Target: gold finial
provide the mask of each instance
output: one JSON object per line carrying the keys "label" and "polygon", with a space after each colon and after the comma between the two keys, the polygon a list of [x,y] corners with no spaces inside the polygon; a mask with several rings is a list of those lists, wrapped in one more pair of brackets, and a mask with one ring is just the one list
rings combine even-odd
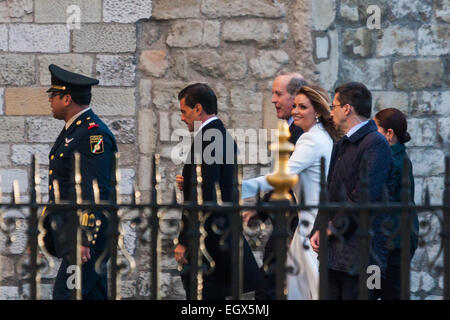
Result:
{"label": "gold finial", "polygon": [[298,176],[289,173],[288,162],[291,153],[294,149],[294,145],[288,141],[290,134],[288,124],[284,121],[278,121],[278,143],[274,143],[270,146],[272,151],[278,151],[278,158],[276,162],[275,172],[267,176],[267,182],[274,187],[274,192],[271,197],[272,200],[287,200],[294,201],[289,193],[289,189],[293,187],[298,182]]}

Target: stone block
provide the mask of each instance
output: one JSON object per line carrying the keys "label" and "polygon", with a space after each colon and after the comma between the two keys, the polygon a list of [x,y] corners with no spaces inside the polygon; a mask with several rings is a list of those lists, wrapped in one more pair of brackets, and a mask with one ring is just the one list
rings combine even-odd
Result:
{"label": "stone block", "polygon": [[70,32],[65,25],[48,25],[26,24],[11,24],[9,30],[9,50],[17,52],[35,52],[58,53],[70,52]]}
{"label": "stone block", "polygon": [[340,49],[339,48],[339,44],[337,30],[327,32],[330,42],[330,47],[329,59],[321,62],[317,66],[319,73],[319,80],[321,85],[326,89],[330,91],[334,91],[335,84],[338,78]]}
{"label": "stone block", "polygon": [[250,67],[253,74],[256,78],[261,79],[271,78],[281,69],[283,65],[289,63],[289,55],[285,51],[279,50],[268,50],[266,51],[261,51],[256,58],[250,60]]}
{"label": "stone block", "polygon": [[390,74],[389,69],[390,65],[388,59],[366,59],[362,60],[360,59],[356,60],[344,60],[342,64],[342,75],[341,82],[343,83],[349,81],[356,81],[364,83],[369,89],[384,89],[387,85],[388,79]]}
{"label": "stone block", "polygon": [[175,75],[181,79],[185,80],[188,78],[189,74],[189,67],[188,58],[187,60],[188,54],[185,51],[172,54],[171,56],[169,65],[171,66],[171,70],[174,74]]}
{"label": "stone block", "polygon": [[108,88],[94,87],[92,90],[92,100],[91,105],[93,109],[98,115],[103,116],[134,116],[135,114],[136,103],[135,100],[135,88]]}
{"label": "stone block", "polygon": [[12,193],[13,189],[13,183],[16,179],[19,183],[19,189],[21,193],[28,192],[28,175],[27,170],[17,169],[0,169],[1,183],[1,188],[3,193]]}
{"label": "stone block", "polygon": [[27,136],[29,141],[33,143],[54,143],[59,134],[64,126],[64,121],[55,119],[52,117],[31,117],[26,119]]}
{"label": "stone block", "polygon": [[230,0],[225,2],[220,0],[203,0],[201,7],[201,12],[209,18],[229,17],[249,16],[271,18],[279,18],[284,17],[285,11],[282,5],[278,1],[266,0],[243,1],[237,0]]}
{"label": "stone block", "polygon": [[259,46],[278,46],[288,38],[289,32],[288,24],[282,23],[273,24],[268,21],[256,19],[244,19],[246,20],[232,21],[226,21],[223,25],[222,38],[227,42],[255,43]]}
{"label": "stone block", "polygon": [[[61,0],[57,1],[51,0],[40,0],[35,2],[35,22],[40,23],[73,23],[69,18],[79,13],[80,14],[79,19],[80,23],[96,23],[101,22],[102,6],[102,0]],[[71,6],[76,6],[76,8],[72,8]]]}
{"label": "stone block", "polygon": [[33,22],[33,6],[34,0],[23,0],[19,1],[15,0],[5,0],[0,2],[0,23],[23,22]]}
{"label": "stone block", "polygon": [[48,156],[51,148],[48,144],[42,145],[39,144],[29,145],[16,144],[11,147],[12,151],[11,159],[14,164],[19,166],[22,165],[27,165],[27,166],[31,164],[32,156],[37,154],[38,164],[48,165]]}
{"label": "stone block", "polygon": [[219,47],[220,43],[220,22],[218,21],[206,21],[204,22],[203,33],[203,39],[202,44],[211,47]]}
{"label": "stone block", "polygon": [[391,12],[395,21],[400,21],[402,20],[410,22],[410,21],[421,22],[430,22],[432,17],[432,4],[433,0],[397,0],[389,3],[390,9]]}
{"label": "stone block", "polygon": [[0,289],[0,300],[19,300],[19,291],[17,286],[1,286]]}
{"label": "stone block", "polygon": [[138,175],[137,179],[138,181],[138,186],[140,191],[147,191],[151,190],[151,184],[150,186],[151,176],[151,157],[149,156],[140,156],[139,158]]}
{"label": "stone block", "polygon": [[7,54],[0,54],[0,85],[15,86],[25,86],[30,85],[35,83],[35,60],[34,56],[26,55],[20,55],[5,53]]}
{"label": "stone block", "polygon": [[23,87],[19,88],[6,88],[5,95],[5,115],[51,115],[51,109],[50,105],[46,91],[48,87]]}
{"label": "stone block", "polygon": [[151,18],[152,14],[152,0],[103,0],[103,21],[106,22],[130,23],[134,23],[141,19],[147,19]]}
{"label": "stone block", "polygon": [[412,148],[408,150],[413,167],[413,172],[415,176],[419,176],[426,177],[434,175],[439,175],[443,174],[445,169],[444,162],[444,154],[441,150],[437,149],[433,149],[427,148],[426,151],[422,148]]}
{"label": "stone block", "polygon": [[9,160],[10,154],[10,148],[9,144],[2,144],[4,143],[0,144],[0,167],[6,167],[10,165],[10,158]]}
{"label": "stone block", "polygon": [[443,149],[446,150],[447,155],[450,156],[450,117],[445,117],[447,118],[442,118],[438,119],[438,132],[439,136],[442,140],[443,144]]}
{"label": "stone block", "polygon": [[4,107],[4,88],[0,88],[0,115],[4,115],[5,114]]}
{"label": "stone block", "polygon": [[139,64],[139,69],[143,74],[144,76],[149,77],[156,77],[158,78],[164,76],[168,67],[167,54],[164,50],[146,50],[141,53]]}
{"label": "stone block", "polygon": [[379,111],[383,109],[390,108],[396,108],[408,115],[408,94],[403,92],[387,91],[372,91],[373,105],[373,110],[372,115],[375,115]]}
{"label": "stone block", "polygon": [[239,86],[240,87],[235,87],[230,90],[231,104],[233,109],[236,109],[237,112],[248,112],[261,113],[263,105],[263,94],[257,90],[256,86],[246,88]]}
{"label": "stone block", "polygon": [[223,77],[222,69],[221,56],[216,51],[212,50],[197,50],[189,52],[187,60],[189,61],[189,66],[194,70],[205,76],[216,78],[220,78]]}
{"label": "stone block", "polygon": [[[430,204],[437,205],[441,205],[443,202],[444,184],[444,180],[443,176],[439,176],[441,177],[428,177],[424,178],[424,190],[427,186],[429,190],[430,200]],[[438,238],[439,237],[437,232],[435,232],[436,238]],[[440,163],[444,164],[444,159],[442,159]],[[436,230],[439,230],[439,227],[437,227]]]}
{"label": "stone block", "polygon": [[316,60],[323,59],[328,59],[329,57],[329,51],[330,47],[329,38],[324,36],[316,36],[315,39],[315,51],[314,49]]}
{"label": "stone block", "polygon": [[169,110],[172,108],[179,109],[178,93],[188,84],[181,82],[154,81],[152,89],[153,103],[156,108],[164,110]]}
{"label": "stone block", "polygon": [[415,90],[419,89],[440,87],[442,85],[443,69],[443,65],[440,59],[436,58],[418,58],[416,59],[408,59],[397,61],[393,63],[393,83],[396,88],[406,90]]}
{"label": "stone block", "polygon": [[141,154],[149,155],[155,152],[157,143],[158,130],[157,119],[153,110],[148,109],[144,109],[139,111],[138,133],[139,139],[139,150]]}
{"label": "stone block", "polygon": [[136,128],[134,119],[121,117],[119,120],[111,119],[102,119],[109,128],[114,135],[116,139],[117,143],[126,144],[134,144],[136,140],[136,136],[135,129]]}
{"label": "stone block", "polygon": [[377,56],[387,56],[391,55],[396,54],[403,56],[416,56],[416,37],[415,30],[411,29],[407,27],[399,26],[392,26],[392,27],[380,29],[377,42]]}
{"label": "stone block", "polygon": [[412,138],[410,142],[410,146],[434,146],[437,142],[436,138],[436,134],[437,128],[435,119],[426,119],[408,118],[408,130]]}
{"label": "stone block", "polygon": [[234,113],[231,115],[232,125],[231,127],[235,129],[243,128],[246,129],[252,128],[254,129],[258,129],[262,128],[263,123],[262,122],[262,112],[249,114],[247,113],[240,112],[238,113]]}
{"label": "stone block", "polygon": [[136,67],[134,60],[134,56],[130,55],[123,56],[117,55],[97,55],[96,69],[97,73],[97,78],[102,86],[134,86],[135,71]]}
{"label": "stone block", "polygon": [[0,121],[0,142],[4,142],[13,143],[22,142],[24,141],[25,125],[25,117],[2,117],[2,121]]}
{"label": "stone block", "polygon": [[151,105],[151,100],[152,102],[151,95],[152,81],[147,79],[141,79],[139,83],[140,107],[143,108],[149,108]]}
{"label": "stone block", "polygon": [[434,4],[434,14],[437,20],[441,22],[450,22],[450,2],[447,0],[435,0],[433,4]]}
{"label": "stone block", "polygon": [[336,5],[335,0],[326,0],[322,1],[312,1],[312,25],[315,30],[327,30],[334,21],[336,12]]}
{"label": "stone block", "polygon": [[351,57],[368,57],[372,55],[373,51],[373,47],[372,34],[371,30],[364,28],[353,29],[349,29],[345,30],[344,34],[343,51],[346,54]]}
{"label": "stone block", "polygon": [[155,42],[159,40],[162,32],[161,31],[161,23],[159,22],[141,22],[137,24],[138,28],[138,41],[142,50],[149,49]]}
{"label": "stone block", "polygon": [[412,92],[410,96],[411,98],[410,107],[410,111],[412,115],[417,116],[442,116],[446,117],[450,116],[450,109],[448,106],[448,101],[450,101],[450,91],[420,91],[416,92]]}
{"label": "stone block", "polygon": [[51,85],[51,76],[48,67],[51,64],[56,64],[62,68],[73,72],[82,74],[91,77],[95,76],[93,73],[94,59],[92,56],[81,54],[62,54],[58,55],[46,55],[38,56],[39,72],[40,85]]}
{"label": "stone block", "polygon": [[119,186],[120,190],[120,194],[123,194],[128,195],[132,194],[133,188],[134,183],[135,173],[134,169],[128,168],[122,168],[119,170],[120,174],[120,182]]}
{"label": "stone block", "polygon": [[223,75],[226,80],[240,80],[246,77],[248,67],[247,64],[247,60],[245,52],[241,51],[227,51],[222,55],[221,60],[221,67]]}
{"label": "stone block", "polygon": [[138,153],[137,146],[136,146],[132,144],[118,144],[118,148],[121,155],[119,159],[119,165],[122,167],[127,166],[132,167],[136,166],[137,162]]}
{"label": "stone block", "polygon": [[200,18],[200,0],[173,0],[169,1],[165,0],[153,0],[153,9],[152,18],[156,20],[164,20],[186,18]]}
{"label": "stone block", "polygon": [[0,51],[8,51],[8,29],[7,25],[3,24],[1,25],[0,26]]}
{"label": "stone block", "polygon": [[445,24],[433,24],[431,25],[424,25],[419,29],[418,34],[418,51],[420,55],[431,56],[448,55],[450,51],[450,45],[448,39],[450,39],[450,29],[449,25]]}
{"label": "stone block", "polygon": [[184,20],[173,23],[169,32],[166,42],[170,47],[175,47],[186,48],[198,46],[202,44],[203,38],[203,24],[201,20]]}
{"label": "stone block", "polygon": [[80,52],[84,53],[91,52],[108,52],[112,53],[131,52],[135,52],[136,48],[136,26],[131,24],[126,24],[122,25],[118,24],[92,24],[88,25],[84,25],[80,30],[74,30],[73,33],[72,43],[74,52]]}
{"label": "stone block", "polygon": [[342,0],[341,2],[340,11],[340,15],[342,19],[346,22],[354,23],[359,21],[358,5],[357,0]]}

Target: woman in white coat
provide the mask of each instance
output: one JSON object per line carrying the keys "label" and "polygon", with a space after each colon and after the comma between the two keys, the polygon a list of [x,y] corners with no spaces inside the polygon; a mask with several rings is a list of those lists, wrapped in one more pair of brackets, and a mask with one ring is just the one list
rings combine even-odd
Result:
{"label": "woman in white coat", "polygon": [[[305,205],[315,205],[319,204],[320,184],[320,166],[321,158],[325,157],[325,172],[328,172],[329,164],[334,140],[339,139],[339,134],[335,128],[331,118],[329,105],[330,100],[325,90],[316,86],[304,86],[297,92],[292,111],[295,125],[301,127],[304,132],[297,141],[294,151],[291,156],[288,163],[290,173],[299,175],[299,182],[293,189],[299,202],[301,190],[303,190]],[[293,272],[287,274],[288,299],[295,300],[301,300],[318,299],[319,280],[317,255],[309,246],[308,237],[317,213],[317,209],[299,212],[299,222],[289,248],[287,265],[293,267]],[[256,195],[258,189],[264,192],[274,189],[266,182],[266,175],[256,178],[242,181],[242,198],[248,198]],[[308,222],[308,227],[302,224],[303,220]]]}

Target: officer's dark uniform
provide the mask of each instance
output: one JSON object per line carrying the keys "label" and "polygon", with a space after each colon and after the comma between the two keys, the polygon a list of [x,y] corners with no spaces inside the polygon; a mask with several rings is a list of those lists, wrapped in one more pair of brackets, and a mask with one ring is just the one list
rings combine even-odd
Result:
{"label": "officer's dark uniform", "polygon": [[[108,200],[111,189],[110,183],[113,154],[118,151],[115,138],[108,128],[91,109],[76,118],[68,129],[63,128],[49,154],[49,202],[55,202],[54,180],[58,180],[60,200],[70,200],[70,193],[74,191],[72,160],[74,152],[80,152],[80,164],[82,196],[83,200],[94,200],[92,180],[96,179],[100,188],[100,200]],[[79,219],[82,232],[82,245],[90,248],[91,260],[82,264],[82,293],[83,299],[107,299],[107,279],[106,272],[100,275],[95,272],[95,263],[107,245],[106,233],[107,223],[105,215],[100,211],[87,210],[83,212]],[[67,280],[74,273],[68,273],[70,246],[70,240],[67,236],[69,227],[67,222],[70,214],[76,214],[76,211],[66,212],[47,210],[43,217],[43,224],[47,231],[44,241],[47,251],[58,258],[63,258],[56,279],[53,292],[53,299],[70,299],[72,291],[68,288]],[[98,80],[90,78],[64,70],[54,65],[50,65],[49,69],[52,77],[52,86],[47,92],[58,91],[75,95],[90,94],[92,85],[98,84]],[[102,266],[105,270],[106,258]]]}

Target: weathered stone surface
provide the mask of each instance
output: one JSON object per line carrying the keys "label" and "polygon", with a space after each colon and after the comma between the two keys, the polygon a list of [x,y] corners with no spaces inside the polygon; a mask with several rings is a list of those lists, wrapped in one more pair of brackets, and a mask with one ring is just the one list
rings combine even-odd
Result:
{"label": "weathered stone surface", "polygon": [[448,0],[435,0],[433,4],[434,4],[434,12],[435,16],[438,21],[446,22],[450,22],[450,4]]}
{"label": "weathered stone surface", "polygon": [[188,58],[187,60],[188,55],[184,50],[183,52],[179,52],[172,55],[170,59],[171,63],[169,64],[171,67],[171,71],[178,77],[184,80],[186,80],[189,74],[188,65],[189,67]]}
{"label": "weathered stone surface", "polygon": [[247,69],[248,69],[247,64],[247,60],[245,52],[241,51],[227,51],[222,55],[221,59],[222,67],[221,65],[223,75],[226,80],[240,80],[246,77]]}
{"label": "weathered stone surface", "polygon": [[358,59],[359,60],[344,60],[342,64],[342,71],[341,80],[342,82],[351,81],[358,81],[363,83],[370,89],[382,89],[386,87],[389,75],[389,61],[386,59],[366,59],[362,60]]}
{"label": "weathered stone surface", "polygon": [[180,90],[184,88],[188,84],[181,82],[174,82],[158,81],[154,81],[152,89],[153,103],[156,108],[161,109],[168,110],[172,108],[179,108],[178,94]]}
{"label": "weathered stone surface", "polygon": [[393,67],[393,83],[396,88],[401,89],[411,90],[428,88],[439,87],[442,83],[443,66],[441,60],[437,58],[429,59],[419,58],[417,59],[407,59],[394,62]]}
{"label": "weathered stone surface", "polygon": [[128,118],[120,118],[120,120],[110,119],[102,119],[109,128],[114,135],[116,139],[117,143],[127,144],[131,144],[135,143],[136,139],[136,135],[135,130],[136,132],[135,120]]}
{"label": "weathered stone surface", "polygon": [[[49,0],[40,0],[35,2],[35,22],[40,23],[74,23],[70,18],[79,12],[80,14],[79,19],[80,23],[93,23],[101,21],[102,7],[102,0],[61,0],[57,1]],[[69,8],[71,6],[76,6],[79,8]]]}
{"label": "weathered stone surface", "polygon": [[70,31],[63,25],[47,25],[25,24],[11,24],[9,31],[9,50],[19,52],[42,52],[55,53],[70,52]]}
{"label": "weathered stone surface", "polygon": [[8,51],[8,30],[7,25],[3,24],[1,25],[0,26],[0,51]]}
{"label": "weathered stone surface", "polygon": [[407,21],[428,22],[431,20],[432,14],[432,0],[398,0],[396,1],[390,2],[391,10],[393,16],[396,21],[403,20]]}
{"label": "weathered stone surface", "polygon": [[313,28],[316,30],[325,30],[334,22],[336,10],[336,5],[335,0],[326,0],[322,1],[312,1],[312,16]]}
{"label": "weathered stone surface", "polygon": [[0,88],[0,115],[4,115],[5,111],[4,110],[4,88]]}
{"label": "weathered stone surface", "polygon": [[444,170],[444,154],[441,150],[437,149],[428,149],[425,153],[423,149],[416,148],[408,150],[413,166],[415,176],[423,176],[438,175],[443,174]]}
{"label": "weathered stone surface", "polygon": [[137,146],[136,146],[132,144],[118,144],[118,148],[121,155],[119,159],[119,164],[121,167],[126,166],[136,166],[137,162],[138,153]]}
{"label": "weathered stone surface", "polygon": [[[430,204],[438,205],[442,204],[444,188],[444,180],[443,175],[439,177],[428,177],[424,178],[424,189],[427,185],[429,189],[430,199]],[[433,236],[437,239],[439,239],[439,233],[440,229],[438,223],[436,223],[438,226],[434,228],[434,232],[432,232],[429,234]],[[440,161],[444,167],[444,160],[443,158],[441,159],[435,159],[435,161]],[[442,171],[441,175],[444,173]]]}
{"label": "weathered stone surface", "polygon": [[232,124],[232,128],[241,128],[250,129],[248,128],[260,129],[262,125],[262,112],[258,112],[258,113],[247,114],[241,113],[233,113],[231,116]]}
{"label": "weathered stone surface", "polygon": [[341,3],[340,10],[340,14],[342,18],[345,22],[358,22],[359,18],[358,10],[358,6],[357,0],[342,0]]}
{"label": "weathered stone surface", "polygon": [[255,42],[259,46],[277,46],[288,38],[289,30],[288,25],[284,23],[272,24],[268,21],[255,19],[245,19],[247,20],[233,21],[226,21],[223,25],[222,38],[227,42],[233,42],[250,43]]}
{"label": "weathered stone surface", "polygon": [[100,85],[107,86],[134,86],[135,71],[136,67],[134,60],[134,56],[130,55],[125,56],[115,55],[97,55],[96,72],[97,70],[97,78],[100,82]]}
{"label": "weathered stone surface", "polygon": [[0,142],[20,142],[24,141],[25,123],[25,119],[22,117],[2,117],[2,121],[0,121]]}
{"label": "weathered stone surface", "polygon": [[416,39],[415,30],[411,29],[407,27],[399,26],[392,26],[392,27],[381,29],[379,33],[377,44],[377,56],[386,56],[394,54],[398,54],[404,56],[412,56],[416,55]]}
{"label": "weathered stone surface", "polygon": [[120,25],[114,24],[88,24],[90,25],[85,25],[79,30],[74,30],[72,42],[74,52],[109,52],[113,53],[128,52],[134,52],[136,49],[136,26],[131,24]]}
{"label": "weathered stone surface", "polygon": [[339,48],[338,35],[336,30],[328,32],[330,40],[330,59],[321,62],[317,65],[317,69],[319,72],[319,79],[321,86],[328,90],[333,90],[333,89],[338,78],[339,56]]}
{"label": "weathered stone surface", "polygon": [[141,19],[148,19],[151,17],[152,9],[152,0],[103,0],[103,21],[106,22],[130,23],[134,23]]}
{"label": "weathered stone surface", "polygon": [[139,157],[139,161],[138,174],[137,181],[139,188],[140,191],[147,191],[151,190],[150,180],[151,176],[151,157],[149,156],[141,156]]}
{"label": "weathered stone surface", "polygon": [[218,21],[206,21],[204,22],[203,35],[203,39],[202,44],[211,47],[218,47],[220,44],[220,22]]}
{"label": "weathered stone surface", "polygon": [[29,22],[33,21],[33,0],[5,0],[0,2],[0,23],[21,22]]}
{"label": "weathered stone surface", "polygon": [[139,149],[140,153],[148,155],[154,153],[157,143],[158,130],[157,119],[153,110],[148,109],[144,109],[139,111],[138,133],[139,139]]}
{"label": "weathered stone surface", "polygon": [[151,105],[151,95],[152,81],[147,79],[141,79],[139,83],[140,106],[142,108],[149,108]]}
{"label": "weathered stone surface", "polygon": [[136,103],[134,93],[135,95],[135,88],[108,88],[94,87],[92,90],[92,100],[91,105],[97,114],[101,116],[134,116],[135,114]]}
{"label": "weathered stone surface", "polygon": [[6,88],[5,95],[5,115],[47,115],[51,114],[51,110],[50,105],[46,91],[49,88],[45,87],[24,87],[20,88]]}
{"label": "weathered stone surface", "polygon": [[152,18],[156,20],[163,20],[185,18],[196,18],[200,17],[200,11],[199,0],[173,0],[169,1],[163,0],[153,0],[153,9]]}
{"label": "weathered stone surface", "polygon": [[178,47],[185,48],[198,46],[202,44],[203,34],[203,24],[201,20],[184,20],[173,23],[169,32],[166,42],[170,47]]}
{"label": "weathered stone surface", "polygon": [[444,55],[449,54],[450,50],[450,45],[448,39],[450,39],[450,27],[445,24],[435,24],[431,25],[424,25],[419,29],[418,34],[418,48],[419,54],[427,56],[432,55],[434,56],[439,55]]}
{"label": "weathered stone surface", "polygon": [[318,60],[323,59],[328,59],[329,57],[329,52],[330,47],[329,38],[325,36],[316,36],[315,39],[315,51],[314,49],[316,59]]}
{"label": "weathered stone surface", "polygon": [[189,52],[188,58],[189,64],[192,69],[198,72],[203,75],[215,78],[223,77],[222,70],[221,65],[222,65],[221,61],[221,57],[216,51],[210,50],[197,50]]}
{"label": "weathered stone surface", "polygon": [[410,96],[411,97],[410,108],[411,115],[418,116],[426,115],[431,116],[450,116],[450,109],[448,105],[448,101],[450,101],[450,91],[442,91],[444,92],[436,91],[420,91],[416,92],[412,92]]}
{"label": "weathered stone surface", "polygon": [[273,18],[280,18],[284,16],[285,12],[284,8],[277,1],[267,0],[244,1],[236,0],[230,0],[225,2],[220,0],[203,0],[201,7],[201,12],[210,18],[225,17],[250,16]]}
{"label": "weathered stone surface", "polygon": [[351,57],[368,57],[372,55],[373,50],[372,31],[366,28],[359,28],[357,29],[347,29],[344,33],[343,52]]}
{"label": "weathered stone surface", "polygon": [[12,146],[12,153],[11,158],[12,162],[16,165],[30,165],[31,163],[32,155],[37,155],[38,159],[38,163],[41,164],[48,165],[48,155],[51,149],[50,145],[42,145],[38,144],[30,145],[25,145],[17,144]]}
{"label": "weathered stone surface", "polygon": [[1,286],[0,289],[0,299],[3,300],[19,300],[19,291],[17,286]]}
{"label": "weathered stone surface", "polygon": [[373,116],[377,112],[383,109],[388,108],[396,108],[400,110],[406,114],[408,114],[408,94],[403,92],[387,91],[372,91],[373,103]]}
{"label": "weathered stone surface", "polygon": [[22,194],[28,191],[28,175],[27,170],[19,169],[0,169],[0,176],[2,177],[1,182],[2,192],[7,193],[11,193],[13,189],[13,184],[14,180],[17,180],[19,184],[19,189]]}
{"label": "weathered stone surface", "polygon": [[143,74],[144,76],[151,77],[161,77],[165,74],[168,67],[167,54],[164,50],[146,50],[141,53],[139,64],[139,69]]}
{"label": "weathered stone surface", "polygon": [[281,67],[289,62],[289,58],[288,54],[284,51],[280,50],[268,50],[259,52],[258,57],[250,60],[250,67],[253,73],[257,78],[262,79],[273,77],[281,68]]}
{"label": "weathered stone surface", "polygon": [[128,195],[132,194],[133,187],[135,175],[135,173],[134,169],[127,168],[127,169],[122,168],[119,170],[120,174],[120,183],[119,185],[120,189],[120,193]]}
{"label": "weathered stone surface", "polygon": [[247,111],[257,113],[261,113],[263,105],[263,94],[257,91],[257,87],[254,85],[247,88],[241,86],[232,88],[230,92],[232,108],[240,111],[238,112],[245,112]]}
{"label": "weathered stone surface", "polygon": [[26,123],[27,132],[27,136],[30,142],[37,143],[54,143],[57,137],[63,128],[64,126],[64,121],[55,119],[52,117],[36,117],[32,118],[27,118]]}
{"label": "weathered stone surface", "polygon": [[443,149],[446,150],[450,150],[450,116],[445,118],[438,119],[438,121],[439,135],[443,142]]}
{"label": "weathered stone surface", "polygon": [[144,50],[149,48],[157,41],[158,41],[161,35],[161,23],[157,22],[139,22],[138,24],[137,22],[138,30],[138,41],[142,50]]}
{"label": "weathered stone surface", "polygon": [[51,77],[48,68],[49,64],[56,64],[62,68],[73,72],[82,74],[91,77],[95,75],[93,73],[94,59],[92,56],[81,54],[63,54],[59,55],[46,55],[38,56],[39,72],[40,85],[51,85]]}
{"label": "weathered stone surface", "polygon": [[0,85],[17,86],[24,86],[29,85],[35,83],[35,61],[34,56],[9,54],[0,54]]}
{"label": "weathered stone surface", "polygon": [[9,160],[10,154],[10,148],[9,144],[2,144],[4,143],[0,144],[0,167],[5,167],[10,165],[10,158]]}
{"label": "weathered stone surface", "polygon": [[218,111],[224,111],[228,109],[229,107],[228,102],[229,94],[228,90],[223,83],[219,82],[213,87],[214,92],[215,92],[217,97]]}
{"label": "weathered stone surface", "polygon": [[431,146],[435,145],[436,141],[436,123],[435,119],[422,119],[408,118],[408,130],[410,134],[413,138],[410,143],[411,146]]}

